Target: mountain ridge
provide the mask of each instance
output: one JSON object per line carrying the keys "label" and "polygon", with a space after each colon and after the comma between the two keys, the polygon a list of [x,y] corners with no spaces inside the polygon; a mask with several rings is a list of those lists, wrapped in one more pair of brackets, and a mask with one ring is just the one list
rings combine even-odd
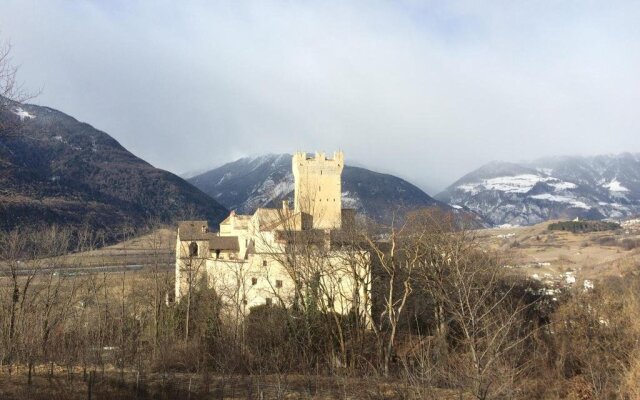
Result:
{"label": "mountain ridge", "polygon": [[552,156],[521,163],[493,162],[484,165],[460,178],[434,197],[451,205],[465,207],[477,213],[494,225],[506,224],[529,225],[556,218],[617,219],[631,217],[640,213],[640,154],[622,153],[613,155],[579,156]]}
{"label": "mountain ridge", "polygon": [[189,216],[218,221],[223,218],[227,210],[208,196],[171,172],[159,169],[132,154],[110,135],[51,107],[14,103],[0,115],[0,126],[13,126],[13,134],[0,134],[0,229],[7,229],[26,224],[41,223],[79,226],[85,224],[97,229],[114,230],[128,225],[140,227],[152,220],[168,223]]}
{"label": "mountain ridge", "polygon": [[[190,182],[228,208],[244,214],[249,214],[259,207],[277,206],[280,200],[292,198],[293,186],[293,176],[291,170],[291,154],[269,154],[241,158],[189,179]],[[354,208],[363,215],[379,222],[390,222],[394,212],[434,206],[449,210],[450,207],[434,199],[419,188],[405,180],[390,174],[379,173],[366,168],[353,166],[346,164],[342,176],[342,200],[344,208]]]}

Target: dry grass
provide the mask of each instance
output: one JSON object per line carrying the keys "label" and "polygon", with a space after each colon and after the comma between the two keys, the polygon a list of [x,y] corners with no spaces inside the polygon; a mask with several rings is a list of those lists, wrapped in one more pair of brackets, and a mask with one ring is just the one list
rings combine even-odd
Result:
{"label": "dry grass", "polygon": [[73,267],[80,265],[87,267],[95,266],[148,265],[159,263],[165,266],[174,264],[175,260],[175,249],[176,231],[166,228],[161,228],[151,233],[95,250],[77,253],[74,253],[53,259],[58,265]]}
{"label": "dry grass", "polygon": [[[285,374],[216,376],[204,374],[174,373],[164,375],[156,373],[140,375],[134,372],[126,372],[122,375],[114,369],[107,369],[104,373],[99,370],[94,372],[92,387],[92,399],[227,399],[231,400],[258,399],[312,399],[316,400],[345,399],[395,400],[406,399],[472,399],[471,395],[452,390],[430,388],[410,385],[405,381],[384,379],[377,377],[354,378],[348,377]],[[32,384],[28,386],[26,376],[21,372],[9,376],[5,373],[0,373],[0,399],[87,399],[89,390],[89,373],[85,374],[78,370],[70,372],[57,367],[52,378],[48,374],[48,367],[42,366],[34,377]]]}

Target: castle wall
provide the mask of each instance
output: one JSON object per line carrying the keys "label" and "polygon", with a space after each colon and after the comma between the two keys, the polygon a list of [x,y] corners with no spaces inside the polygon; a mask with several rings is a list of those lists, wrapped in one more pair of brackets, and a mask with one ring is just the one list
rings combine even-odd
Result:
{"label": "castle wall", "polygon": [[[188,291],[189,279],[194,284],[206,273],[206,262],[209,255],[209,244],[207,240],[181,240],[179,234],[176,241],[175,288],[175,300],[179,301],[181,297],[185,295]],[[198,255],[193,257],[189,257],[189,247],[192,242],[197,244],[198,248]]]}
{"label": "castle wall", "polygon": [[[295,302],[296,288],[293,277],[297,273],[299,281],[303,283],[302,294],[308,300],[305,291],[317,290],[318,309],[346,314],[355,308],[362,312],[370,307],[371,302],[369,296],[371,284],[367,268],[361,263],[356,263],[357,267],[350,266],[344,261],[354,257],[366,262],[368,255],[363,252],[357,253],[333,252],[316,258],[312,262],[316,265],[290,265],[281,256],[274,254],[253,254],[245,261],[209,260],[207,266],[209,285],[214,288],[232,314],[247,315],[252,307],[261,306],[269,304],[289,307]],[[367,311],[365,318],[370,315]]]}

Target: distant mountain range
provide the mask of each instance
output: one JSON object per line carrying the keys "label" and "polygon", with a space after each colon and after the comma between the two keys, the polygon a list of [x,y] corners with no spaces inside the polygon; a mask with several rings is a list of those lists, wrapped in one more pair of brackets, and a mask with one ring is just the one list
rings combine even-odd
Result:
{"label": "distant mountain range", "polygon": [[[278,206],[282,199],[292,199],[293,189],[293,176],[291,170],[291,154],[269,154],[263,156],[243,158],[188,179],[194,185],[228,208],[244,214],[252,213],[259,207]],[[360,214],[379,222],[387,223],[391,221],[394,213],[401,213],[414,209],[435,206],[451,210],[447,205],[434,199],[417,187],[402,179],[391,175],[379,173],[364,168],[345,165],[342,175],[342,197],[343,207],[357,209]]]}
{"label": "distant mountain range", "polygon": [[196,188],[172,173],[158,169],[130,153],[109,135],[56,110],[47,107],[14,104],[0,114],[0,229],[10,229],[17,226],[38,223],[54,223],[62,225],[78,225],[85,224],[113,232],[125,225],[139,227],[151,220],[169,222],[183,218],[196,218],[219,222],[227,213],[226,208]]}
{"label": "distant mountain range", "polygon": [[[0,113],[0,230],[37,223],[54,223],[64,225],[88,225],[114,232],[124,225],[139,227],[151,220],[166,222],[191,218],[206,219],[215,225],[232,209],[240,213],[251,213],[259,207],[279,206],[281,199],[292,199],[293,183],[290,154],[273,154],[243,158],[189,178],[188,182],[169,172],[155,168],[129,152],[110,136],[61,112],[43,106],[13,104]],[[555,218],[616,219],[640,215],[640,154],[622,154],[587,157],[551,157],[525,163],[492,162],[466,175],[433,198],[417,187],[399,177],[375,172],[365,168],[346,165],[342,174],[343,207],[357,209],[360,214],[382,223],[390,223],[395,213],[401,214],[409,210],[434,206],[447,210],[456,209],[475,216],[475,220],[492,224],[532,224]]]}
{"label": "distant mountain range", "polygon": [[464,176],[435,197],[457,208],[464,208],[479,214],[487,221],[493,224],[533,224],[554,218],[619,219],[640,214],[640,154],[605,155],[589,157],[551,157],[520,164],[497,162],[490,163]]}

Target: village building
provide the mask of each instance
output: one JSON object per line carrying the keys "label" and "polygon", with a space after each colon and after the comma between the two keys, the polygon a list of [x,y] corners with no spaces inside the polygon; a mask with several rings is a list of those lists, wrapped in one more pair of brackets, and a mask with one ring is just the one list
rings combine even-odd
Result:
{"label": "village building", "polygon": [[285,200],[279,208],[258,208],[253,215],[240,215],[233,211],[220,224],[218,232],[210,231],[207,221],[184,221],[179,224],[176,246],[176,273],[175,296],[177,301],[189,294],[196,284],[203,282],[214,289],[229,312],[242,316],[247,315],[253,307],[267,305],[308,308],[315,307],[324,311],[344,314],[353,313],[368,320],[370,315],[370,291],[369,254],[351,245],[354,241],[350,235],[355,223],[355,210],[342,209],[341,196],[341,175],[344,165],[343,152],[336,152],[329,158],[323,152],[310,156],[300,151],[292,156],[292,169],[294,177],[294,191],[293,208]]}

